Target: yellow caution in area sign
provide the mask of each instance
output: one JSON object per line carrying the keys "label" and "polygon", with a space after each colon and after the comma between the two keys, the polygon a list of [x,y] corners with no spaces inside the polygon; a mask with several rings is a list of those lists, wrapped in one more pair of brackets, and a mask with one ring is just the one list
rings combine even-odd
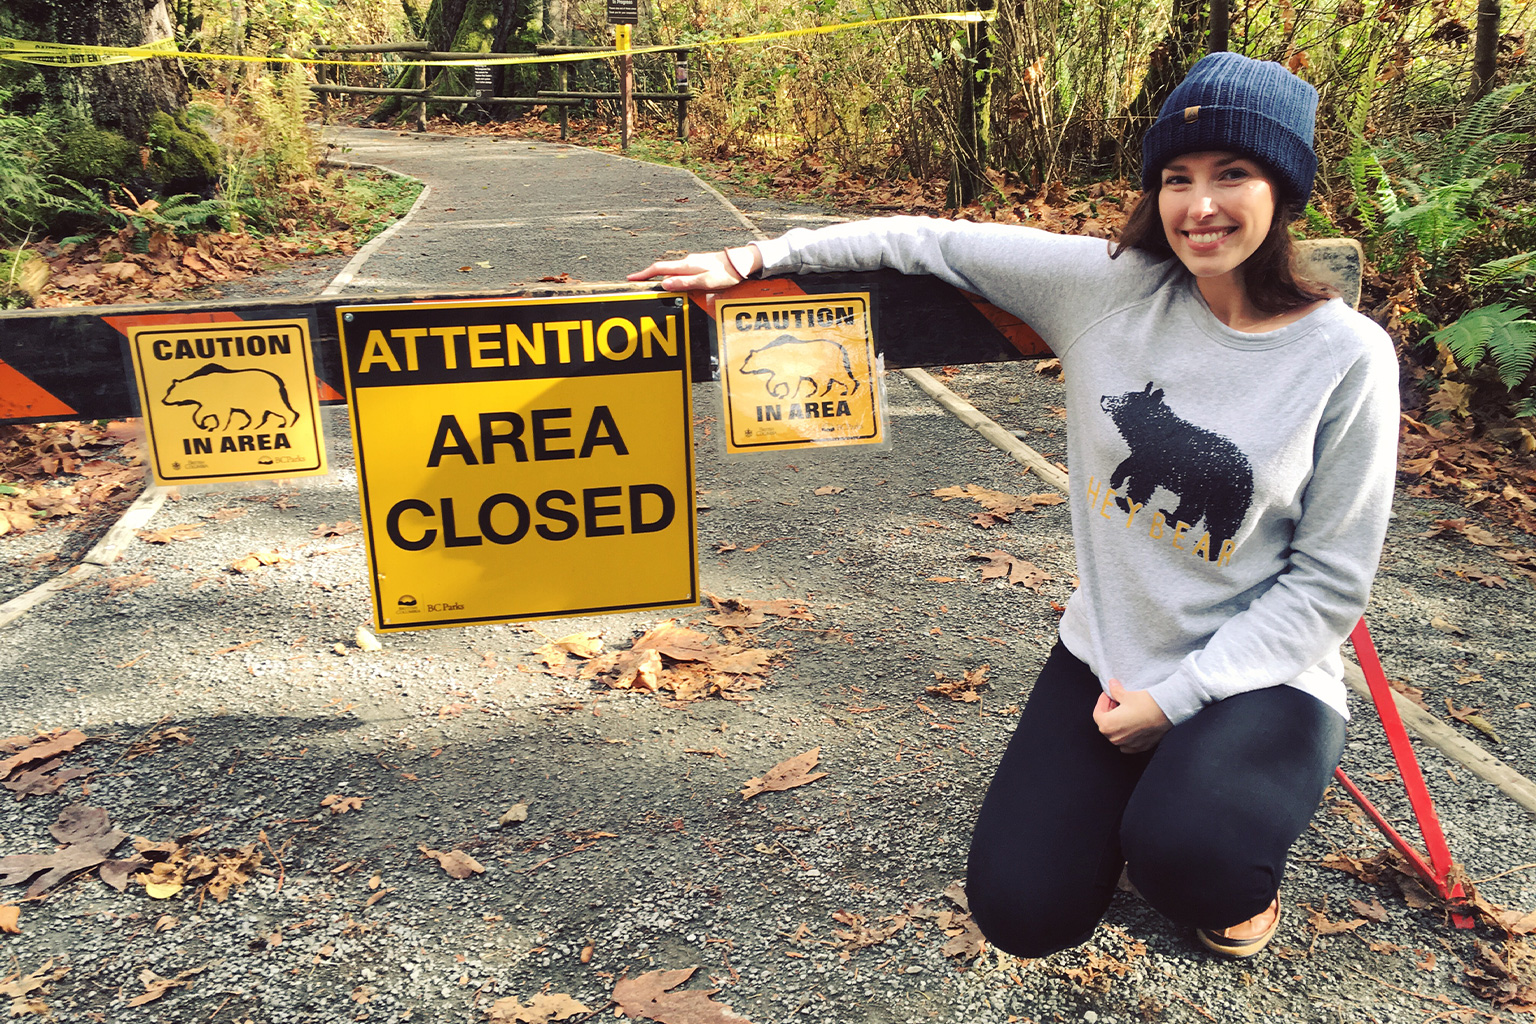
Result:
{"label": "yellow caution in area sign", "polygon": [[686,309],[675,295],[641,293],[612,296],[344,307],[338,311],[378,629],[397,630],[684,606],[698,601],[692,462],[690,376]]}
{"label": "yellow caution in area sign", "polygon": [[815,446],[881,443],[884,439],[882,392],[874,349],[868,292],[717,301],[716,312],[728,452],[734,453]]}
{"label": "yellow caution in area sign", "polygon": [[307,319],[288,320],[208,322],[136,326],[128,331],[141,409],[149,437],[155,478],[164,484],[241,480],[322,474],[327,471]]}

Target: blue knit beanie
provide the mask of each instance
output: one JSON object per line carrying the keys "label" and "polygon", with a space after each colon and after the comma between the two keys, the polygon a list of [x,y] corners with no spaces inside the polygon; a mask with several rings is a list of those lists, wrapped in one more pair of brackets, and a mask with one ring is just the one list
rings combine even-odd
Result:
{"label": "blue knit beanie", "polygon": [[1315,88],[1276,63],[1257,61],[1232,52],[1215,52],[1199,60],[1165,102],[1158,118],[1143,140],[1142,187],[1149,192],[1158,187],[1163,166],[1173,158],[1191,152],[1232,150],[1254,157],[1274,171],[1287,194],[1283,199],[1305,204],[1311,193],[1318,164],[1313,145],[1318,94]]}

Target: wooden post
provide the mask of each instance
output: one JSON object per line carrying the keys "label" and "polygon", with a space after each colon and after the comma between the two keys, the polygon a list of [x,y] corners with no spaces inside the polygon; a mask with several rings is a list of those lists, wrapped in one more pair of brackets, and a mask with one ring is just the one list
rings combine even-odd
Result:
{"label": "wooden post", "polygon": [[[559,107],[560,141],[566,141],[568,136],[568,106],[563,104]],[[558,65],[560,92],[565,93],[569,91],[569,64],[563,62]]]}
{"label": "wooden post", "polygon": [[416,132],[426,132],[426,119],[427,105],[426,101],[427,81],[427,66],[423,64],[419,67],[418,84],[422,95],[417,104],[416,123]]}
{"label": "wooden post", "polygon": [[1492,91],[1497,65],[1497,51],[1501,13],[1499,0],[1480,0],[1477,14],[1473,66],[1473,78],[1468,100],[1476,102]]}
{"label": "wooden post", "polygon": [[677,136],[680,141],[686,142],[688,134],[687,127],[687,106],[688,100],[682,94],[689,93],[689,52],[685,51],[676,55],[675,62],[675,92],[680,94],[677,103]]}
{"label": "wooden post", "polygon": [[[322,85],[329,85],[329,66],[324,61],[323,54],[321,60],[315,64],[315,72],[317,84]],[[322,123],[327,122],[329,114],[329,94],[321,90],[318,94],[320,111]]]}
{"label": "wooden post", "polygon": [[621,52],[620,63],[620,139],[622,151],[627,151],[630,137],[633,119],[633,57],[630,52],[631,44],[631,24],[616,24],[615,29],[615,48]]}

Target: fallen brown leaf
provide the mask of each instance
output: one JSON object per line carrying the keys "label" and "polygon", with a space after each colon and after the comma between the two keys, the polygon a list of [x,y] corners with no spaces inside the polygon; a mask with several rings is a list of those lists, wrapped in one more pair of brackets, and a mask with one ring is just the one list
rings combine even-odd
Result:
{"label": "fallen brown leaf", "polygon": [[818,763],[820,746],[777,764],[761,777],[749,779],[740,792],[745,801],[765,791],[783,791],[805,785],[824,777],[828,773],[811,771]]}
{"label": "fallen brown leaf", "polygon": [[158,1000],[173,988],[190,986],[192,977],[201,972],[204,968],[198,968],[179,973],[175,978],[163,978],[147,968],[138,975],[138,979],[145,987],[145,992],[128,1000],[128,1006],[138,1007]]}
{"label": "fallen brown leaf", "polygon": [[1337,934],[1354,930],[1368,923],[1364,917],[1345,921],[1334,921],[1329,919],[1325,911],[1319,911],[1308,906],[1308,922],[1319,935]]}
{"label": "fallen brown leaf", "polygon": [[0,779],[6,778],[15,768],[45,760],[50,760],[62,754],[73,750],[88,740],[88,736],[78,730],[70,730],[66,732],[59,731],[35,740],[20,748],[18,753],[0,762]]}
{"label": "fallen brown leaf", "polygon": [[473,875],[483,873],[485,869],[472,856],[459,850],[441,851],[430,849],[420,844],[418,848],[426,857],[436,860],[447,874],[456,879],[463,880]]}
{"label": "fallen brown leaf", "polygon": [[988,564],[981,567],[982,580],[1006,578],[1010,585],[1021,585],[1039,594],[1044,583],[1049,581],[1051,577],[1032,563],[1001,550],[995,550],[978,554],[970,555],[972,559],[986,560]]}
{"label": "fallen brown leaf", "polygon": [[204,536],[200,528],[195,525],[187,524],[182,524],[164,528],[159,530],[139,530],[136,535],[142,540],[148,543],[165,545],[173,542],[200,538]]}
{"label": "fallen brown leaf", "polygon": [[566,994],[554,994],[542,993],[534,996],[525,1008],[515,996],[496,1000],[490,1007],[488,1021],[492,1024],[547,1024],[552,1021],[560,1021],[584,1012],[590,1015],[593,1011]]}
{"label": "fallen brown leaf", "polygon": [[18,935],[22,933],[19,925],[19,905],[0,905],[0,933]]}
{"label": "fallen brown leaf", "polygon": [[688,980],[698,968],[689,968],[679,970],[647,972],[634,979],[622,978],[615,984],[612,999],[623,1013],[632,1018],[648,1019],[664,1024],[740,1024],[747,1019],[731,1012],[729,1005],[718,1003],[710,999],[719,989],[671,991]]}
{"label": "fallen brown leaf", "polygon": [[329,807],[333,815],[345,814],[353,810],[361,810],[363,803],[371,797],[349,797],[338,794],[330,794],[321,800],[321,807]]}

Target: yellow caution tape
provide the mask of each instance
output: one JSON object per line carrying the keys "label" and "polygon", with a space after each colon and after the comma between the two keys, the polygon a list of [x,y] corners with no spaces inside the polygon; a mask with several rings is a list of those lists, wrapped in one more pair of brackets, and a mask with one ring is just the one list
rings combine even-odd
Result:
{"label": "yellow caution tape", "polygon": [[[170,56],[186,59],[256,63],[313,64],[371,67],[387,66],[383,60],[353,60],[330,58],[300,58],[283,55],[240,55],[176,50],[174,40],[167,39],[137,47],[94,46],[43,42],[0,37],[0,60],[56,67],[98,66]],[[697,47],[752,44],[800,36],[833,34],[856,29],[910,22],[934,21],[972,24],[995,21],[996,10],[972,12],[938,13],[879,18],[732,37],[699,40],[684,44],[665,44],[567,54],[467,58],[447,60],[400,60],[387,63],[389,67],[418,66],[441,67],[534,64],[586,61],[672,50],[681,45]]]}
{"label": "yellow caution tape", "polygon": [[166,39],[131,48],[100,47],[20,40],[0,36],[0,59],[53,67],[98,66],[136,61],[158,56],[174,55],[178,52],[174,39]]}

